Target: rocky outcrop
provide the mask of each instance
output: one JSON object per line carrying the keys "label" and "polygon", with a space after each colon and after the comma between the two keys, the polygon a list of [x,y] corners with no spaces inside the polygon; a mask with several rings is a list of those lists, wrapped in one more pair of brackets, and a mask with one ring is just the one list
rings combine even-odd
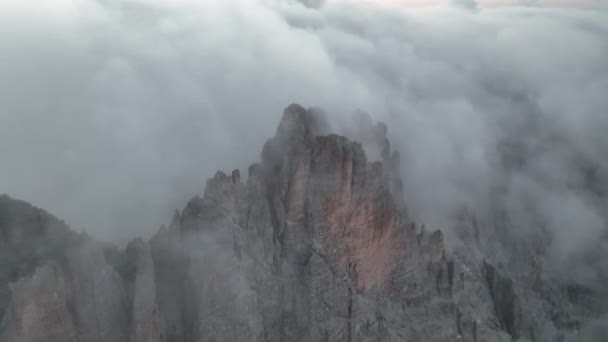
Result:
{"label": "rocky outcrop", "polygon": [[0,335],[0,341],[30,342],[65,341],[79,341],[79,336],[69,304],[70,291],[69,286],[59,266],[54,263],[50,263],[37,269],[30,277],[24,278],[11,285],[11,301],[5,317]]}
{"label": "rocky outcrop", "polygon": [[[0,197],[0,230],[11,252],[0,251],[7,260],[19,260],[26,267],[11,266],[10,271],[0,271],[3,283],[13,283],[4,298],[6,310],[0,332],[0,341],[265,341],[476,341],[539,340],[573,335],[583,321],[572,299],[590,295],[577,289],[576,296],[551,283],[551,278],[537,265],[537,256],[522,243],[516,266],[490,253],[502,244],[481,233],[480,222],[467,214],[461,223],[462,242],[450,247],[441,230],[431,230],[410,220],[403,199],[417,194],[404,194],[399,177],[401,167],[398,154],[390,149],[386,125],[372,122],[371,117],[359,112],[351,137],[361,138],[362,143],[332,133],[322,111],[293,105],[286,108],[274,137],[264,145],[260,161],[250,166],[246,180],[237,169],[229,173],[219,172],[207,182],[204,195],[192,198],[181,212],[176,211],[169,226],[163,226],[149,243],[137,238],[123,251],[103,246],[89,238],[70,233],[64,225],[52,229],[32,218],[39,212],[26,206],[25,214],[7,215],[1,208],[19,204]],[[50,247],[39,252],[16,253],[17,246],[38,252],[42,245]]]}
{"label": "rocky outcrop", "polygon": [[32,275],[22,278],[11,285],[11,298],[0,330],[7,341],[73,341],[128,341],[128,325],[127,314],[129,304],[122,279],[118,274],[105,260],[103,250],[99,244],[86,236],[80,236],[71,241],[58,262],[53,261],[47,262],[38,267]]}
{"label": "rocky outcrop", "polygon": [[107,259],[108,252],[105,247],[84,234],[78,235],[69,231],[65,225],[47,213],[21,202],[3,196],[3,223],[0,227],[6,233],[2,252],[13,251],[12,260],[18,263],[11,267],[24,271],[7,273],[15,278],[0,285],[8,287],[10,300],[1,307],[4,314],[0,328],[0,341],[163,341],[164,329],[156,308],[154,276],[154,267],[149,246],[139,239],[130,244],[126,253],[118,253],[117,262]]}
{"label": "rocky outcrop", "polygon": [[129,288],[129,298],[131,298],[131,303],[129,319],[130,319],[130,326],[129,333],[131,342],[162,342],[166,340],[166,329],[165,324],[160,314],[157,302],[155,266],[152,256],[150,245],[141,239],[136,239],[127,246],[126,252],[127,260],[130,264]]}
{"label": "rocky outcrop", "polygon": [[45,262],[59,259],[73,235],[65,224],[50,214],[25,202],[12,199],[6,195],[0,195],[0,318],[4,315],[10,297],[9,284],[33,273],[36,268]]}
{"label": "rocky outcrop", "polygon": [[128,337],[127,316],[127,299],[125,290],[120,277],[110,265],[106,263],[102,248],[88,237],[84,237],[73,247],[67,250],[65,262],[65,270],[70,286],[71,300],[73,304],[74,318],[81,337],[88,341],[126,341]]}

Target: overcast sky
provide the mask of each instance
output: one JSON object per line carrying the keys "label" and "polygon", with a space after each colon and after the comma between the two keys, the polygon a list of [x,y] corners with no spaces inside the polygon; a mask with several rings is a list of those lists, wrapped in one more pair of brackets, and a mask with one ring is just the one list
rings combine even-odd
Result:
{"label": "overcast sky", "polygon": [[[193,196],[203,191],[205,182],[218,169],[244,168],[258,159],[263,142],[274,133],[283,108],[292,102],[325,108],[336,127],[358,108],[369,112],[374,118],[388,122],[393,146],[403,154],[403,177],[406,182],[406,199],[415,217],[440,228],[456,204],[474,205],[497,183],[509,185],[513,211],[525,211],[524,200],[539,204],[536,209],[560,233],[556,243],[568,253],[588,246],[605,228],[605,215],[584,188],[578,159],[603,172],[607,169],[608,15],[592,0],[516,2],[527,6],[492,6],[516,1],[451,1],[420,8],[412,5],[421,1],[327,1],[308,8],[296,1],[276,0],[191,1],[187,0],[3,0],[0,4],[0,191],[51,211],[78,230],[84,229],[104,240],[123,240],[136,235],[150,236]],[[526,153],[531,162],[515,172],[501,169],[496,160],[505,141]]]}
{"label": "overcast sky", "polygon": [[[521,6],[554,7],[576,8],[593,7],[600,7],[605,0],[475,0],[476,6],[483,7]],[[445,4],[447,0],[328,0],[331,2],[363,2],[361,1],[377,2],[387,4],[412,7],[437,6]],[[466,0],[456,0],[462,3],[468,2],[472,4],[472,1]]]}

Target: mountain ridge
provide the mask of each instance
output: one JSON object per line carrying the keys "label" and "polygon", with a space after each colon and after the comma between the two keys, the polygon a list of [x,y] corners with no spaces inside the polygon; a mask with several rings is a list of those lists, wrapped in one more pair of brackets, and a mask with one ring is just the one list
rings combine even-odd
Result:
{"label": "mountain ridge", "polygon": [[[551,277],[537,265],[535,252],[523,241],[518,249],[533,256],[505,264],[497,257],[491,258],[485,251],[504,242],[490,232],[480,236],[479,228],[471,217],[463,221],[463,229],[471,232],[461,245],[448,247],[442,230],[428,231],[409,217],[406,208],[407,197],[401,183],[399,154],[390,150],[386,124],[374,123],[362,113],[357,113],[358,133],[367,145],[333,133],[323,112],[293,104],[286,108],[275,134],[263,147],[260,162],[251,165],[245,180],[238,169],[228,173],[219,170],[207,183],[203,196],[196,196],[147,242],[140,238],[131,241],[124,251],[102,245],[84,234],[71,233],[66,225],[53,218],[52,233],[37,219],[45,211],[0,196],[0,224],[7,250],[28,249],[35,257],[13,253],[28,266],[16,273],[11,269],[0,274],[1,284],[9,290],[0,290],[0,315],[5,312],[0,329],[0,341],[400,341],[549,341],[555,338],[576,340],[577,330],[594,317],[583,317],[569,287],[551,284]],[[24,228],[33,228],[25,243],[13,236]],[[15,211],[19,220],[12,220],[13,214],[1,210],[19,204],[25,209]],[[378,161],[368,161],[366,150],[378,150]],[[595,296],[582,288],[579,295]],[[42,242],[30,247],[27,240]],[[605,308],[596,309],[598,318]]]}

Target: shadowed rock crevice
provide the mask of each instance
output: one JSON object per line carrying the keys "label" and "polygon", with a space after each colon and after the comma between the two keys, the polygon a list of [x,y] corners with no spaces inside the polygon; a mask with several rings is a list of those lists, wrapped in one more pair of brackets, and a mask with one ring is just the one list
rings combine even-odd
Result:
{"label": "shadowed rock crevice", "polygon": [[502,275],[499,272],[494,266],[484,262],[484,269],[489,290],[497,317],[501,324],[502,328],[506,330],[513,338],[518,339],[517,325],[519,324],[518,319],[518,308],[517,297],[514,291],[513,280]]}

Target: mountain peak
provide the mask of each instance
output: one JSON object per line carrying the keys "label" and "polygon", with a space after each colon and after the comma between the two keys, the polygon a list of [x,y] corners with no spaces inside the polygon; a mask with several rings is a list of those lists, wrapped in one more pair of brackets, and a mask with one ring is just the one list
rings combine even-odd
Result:
{"label": "mountain peak", "polygon": [[325,134],[329,129],[328,121],[325,113],[317,109],[306,109],[302,106],[294,103],[288,106],[284,111],[276,132],[275,138],[276,138],[282,141],[309,141],[317,135]]}

